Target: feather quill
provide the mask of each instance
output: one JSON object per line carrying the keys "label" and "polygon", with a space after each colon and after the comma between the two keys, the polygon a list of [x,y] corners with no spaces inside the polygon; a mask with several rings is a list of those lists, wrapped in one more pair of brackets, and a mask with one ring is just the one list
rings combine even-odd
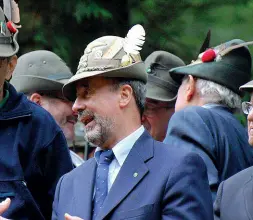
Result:
{"label": "feather quill", "polygon": [[124,40],[123,44],[123,48],[126,53],[130,55],[135,55],[139,54],[139,52],[142,48],[143,45],[145,41],[145,31],[143,27],[141,25],[137,24],[138,25],[135,25],[129,30],[127,35]]}

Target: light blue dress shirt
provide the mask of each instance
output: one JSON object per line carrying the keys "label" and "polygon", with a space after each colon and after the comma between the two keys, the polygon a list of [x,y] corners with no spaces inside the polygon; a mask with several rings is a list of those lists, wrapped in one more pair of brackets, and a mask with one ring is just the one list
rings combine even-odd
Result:
{"label": "light blue dress shirt", "polygon": [[[115,145],[112,149],[113,152],[115,157],[109,166],[108,181],[108,192],[110,191],[111,187],[115,180],[124,162],[133,146],[139,137],[143,134],[144,130],[144,127],[142,126],[128,136],[126,137]],[[99,153],[96,153],[99,151],[104,150],[99,147],[97,147],[95,153],[95,159],[98,164],[99,158]]]}

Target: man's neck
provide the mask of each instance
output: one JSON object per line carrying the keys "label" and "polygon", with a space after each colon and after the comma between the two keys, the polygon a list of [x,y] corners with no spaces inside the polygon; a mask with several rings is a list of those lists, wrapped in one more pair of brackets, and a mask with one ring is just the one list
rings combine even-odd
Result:
{"label": "man's neck", "polygon": [[101,146],[102,149],[111,149],[119,142],[137,130],[141,125],[140,123],[132,126],[127,127],[129,128],[124,127],[117,129],[116,130],[116,131],[120,131],[121,132],[117,132],[115,137],[110,139]]}

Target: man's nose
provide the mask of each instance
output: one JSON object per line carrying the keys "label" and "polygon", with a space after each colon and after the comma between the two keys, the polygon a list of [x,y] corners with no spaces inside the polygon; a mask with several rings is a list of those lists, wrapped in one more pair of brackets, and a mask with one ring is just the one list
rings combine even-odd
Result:
{"label": "man's nose", "polygon": [[82,111],[86,109],[86,107],[85,103],[81,100],[79,100],[81,99],[77,97],[72,107],[73,112],[77,113],[78,112]]}

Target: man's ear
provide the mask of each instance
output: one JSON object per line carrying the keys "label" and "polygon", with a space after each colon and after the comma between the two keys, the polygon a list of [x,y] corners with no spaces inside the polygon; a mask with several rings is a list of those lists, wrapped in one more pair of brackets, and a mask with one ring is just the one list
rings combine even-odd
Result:
{"label": "man's ear", "polygon": [[38,93],[34,93],[30,96],[30,100],[35,103],[41,106],[42,100],[42,96]]}
{"label": "man's ear", "polygon": [[9,81],[11,79],[12,75],[13,72],[17,64],[17,56],[15,55],[11,57],[8,63],[8,65],[6,79],[7,80]]}
{"label": "man's ear", "polygon": [[120,97],[119,104],[121,108],[123,108],[127,106],[131,100],[132,98],[133,91],[131,86],[126,84],[120,87]]}
{"label": "man's ear", "polygon": [[192,75],[189,75],[188,78],[186,90],[186,97],[187,101],[191,101],[192,97],[194,96],[195,92],[196,88],[195,90],[196,82]]}

